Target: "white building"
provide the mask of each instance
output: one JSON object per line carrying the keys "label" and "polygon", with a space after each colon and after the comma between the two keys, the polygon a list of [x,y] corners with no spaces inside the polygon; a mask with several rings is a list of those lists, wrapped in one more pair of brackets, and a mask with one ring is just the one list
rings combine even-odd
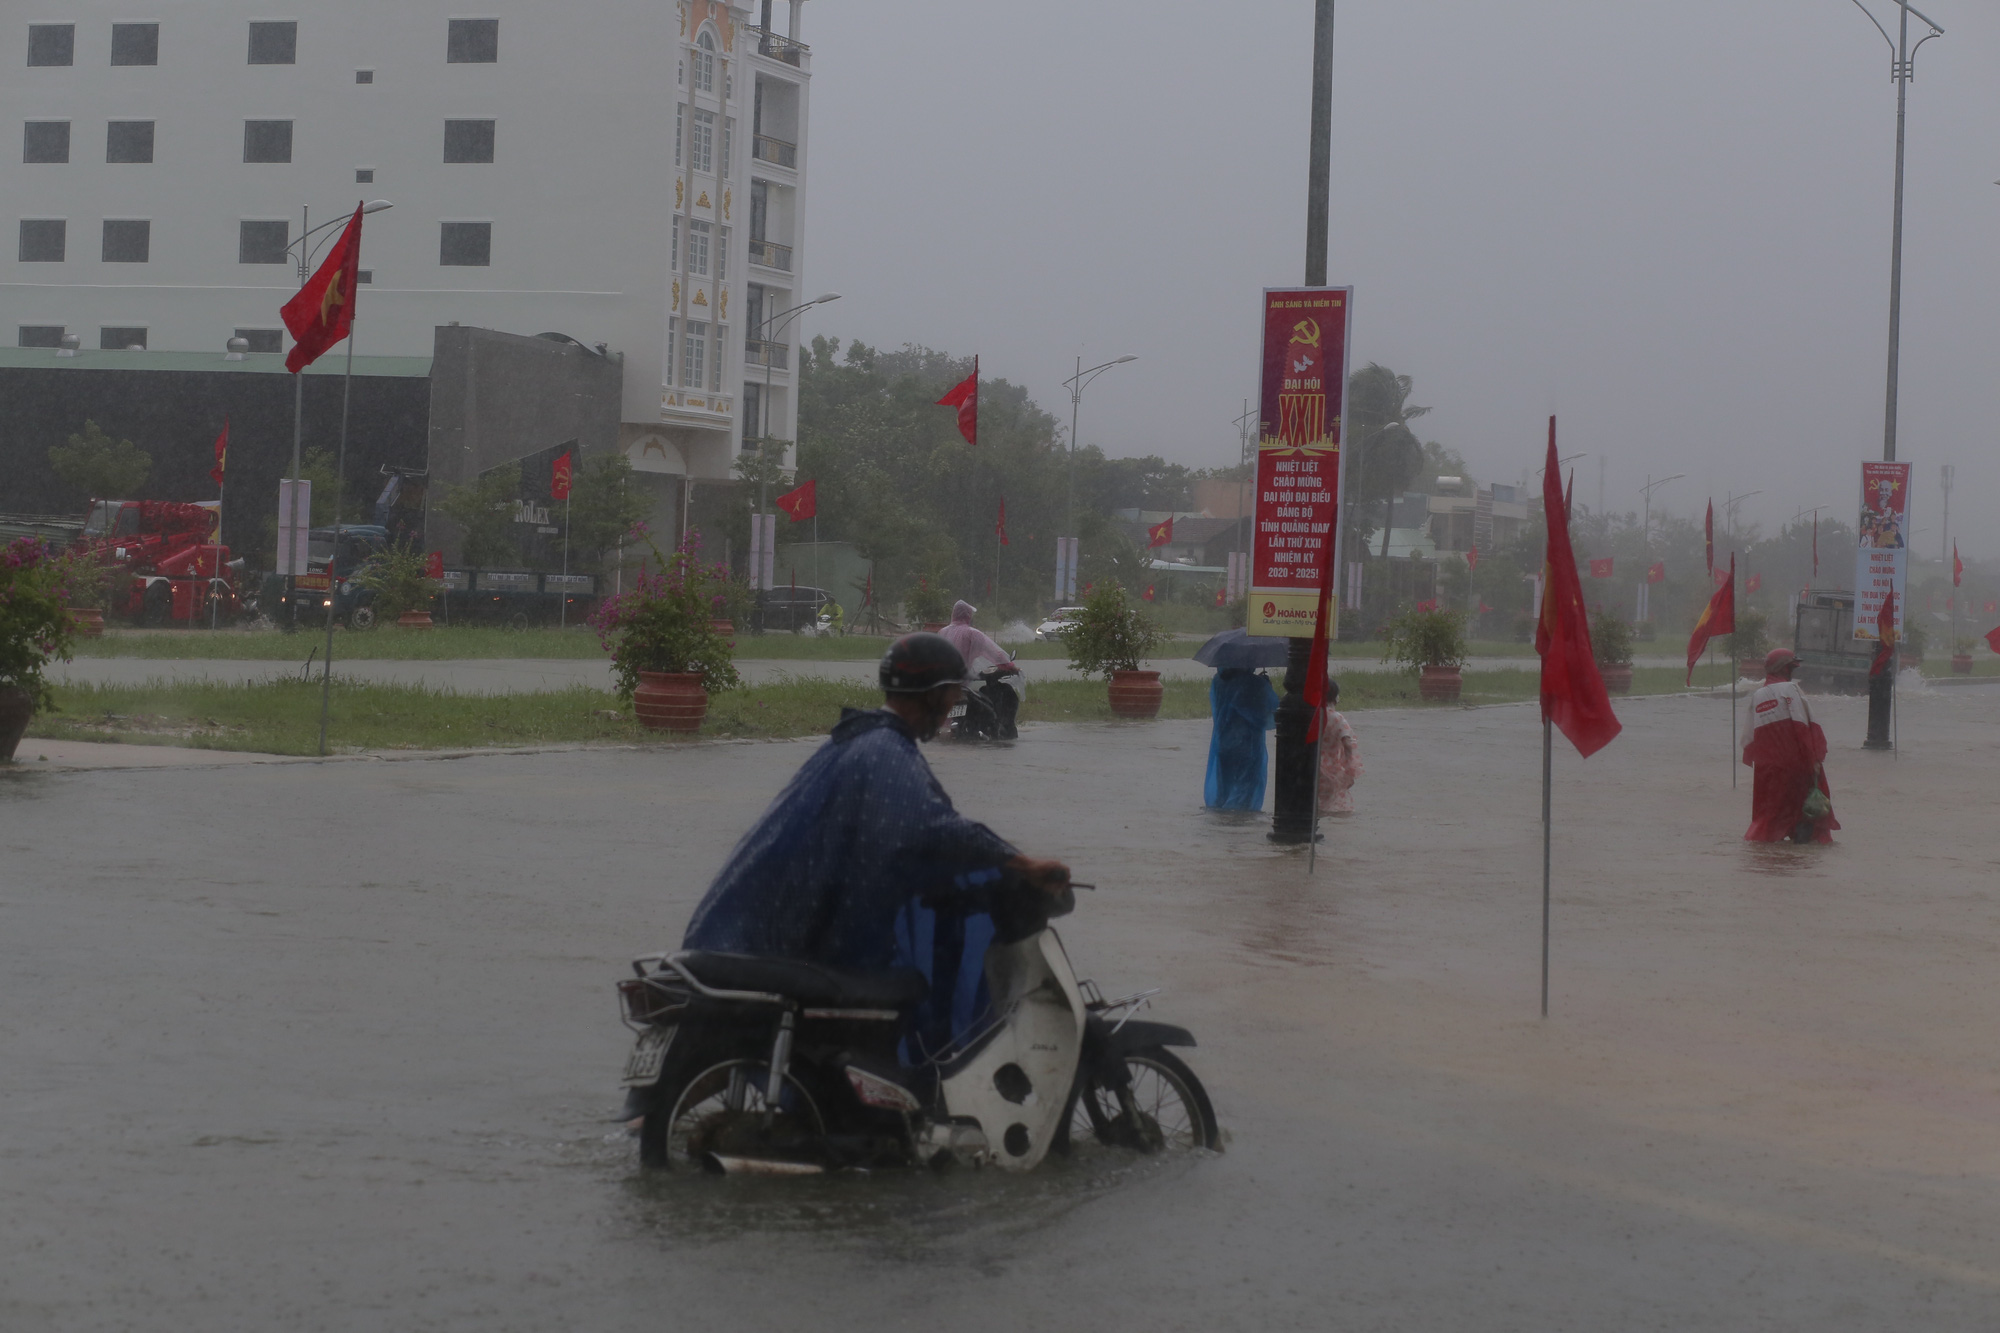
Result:
{"label": "white building", "polygon": [[746,437],[794,438],[797,321],[775,343],[758,337],[765,318],[799,302],[810,54],[799,41],[801,0],[779,0],[783,34],[772,32],[771,2],[599,0],[570,6],[512,0],[350,0],[313,7],[240,0],[169,6],[157,21],[121,0],[15,0],[0,23],[0,104],[12,143],[0,152],[0,191],[10,243],[0,249],[0,328],[28,347],[128,348],[219,353],[237,335],[262,354],[284,350],[279,308],[297,287],[300,233],[378,198],[395,205],[365,221],[356,347],[363,356],[431,357],[434,327],[454,323],[524,334],[560,332],[623,357],[621,446],[641,472],[724,479]]}

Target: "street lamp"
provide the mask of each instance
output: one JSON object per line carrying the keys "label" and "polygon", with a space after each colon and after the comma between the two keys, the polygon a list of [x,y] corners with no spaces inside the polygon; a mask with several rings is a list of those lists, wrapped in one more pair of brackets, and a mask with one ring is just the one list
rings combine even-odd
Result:
{"label": "street lamp", "polygon": [[[1650,498],[1653,490],[1670,482],[1686,478],[1684,474],[1674,474],[1656,481],[1648,473],[1646,484],[1641,488],[1644,498],[1644,516],[1642,520],[1642,548],[1647,555],[1651,555],[1650,536]],[[1643,575],[1639,583],[1639,621],[1650,621],[1650,584]],[[1650,561],[1644,574],[1650,575]]]}
{"label": "street lamp", "polygon": [[[1069,390],[1072,401],[1072,422],[1065,532],[1072,538],[1077,537],[1074,515],[1074,475],[1077,446],[1077,426],[1083,389],[1099,375],[1114,366],[1135,361],[1139,357],[1128,354],[1086,369],[1081,366],[1081,356],[1077,357],[1077,373],[1062,383]],[[1071,568],[1069,582],[1074,582],[1074,570]],[[1065,593],[1069,591],[1066,584]]]}
{"label": "street lamp", "polygon": [[[765,516],[768,486],[766,447],[769,437],[767,428],[771,388],[772,352],[770,345],[773,335],[780,333],[793,317],[809,308],[841,299],[841,293],[829,292],[761,320],[758,325],[759,354],[765,369],[763,392],[759,401],[760,415],[757,450],[759,486],[757,512],[760,524]],[[752,581],[756,588],[756,629],[760,634],[764,629],[764,609],[767,590],[763,585],[761,562],[753,542],[752,561]],[[774,543],[774,530],[770,538]]]}
{"label": "street lamp", "polygon": [[[1898,9],[1898,33],[1894,39],[1860,0],[1853,1],[1882,35],[1892,54],[1891,80],[1896,84],[1896,127],[1888,342],[1886,364],[1885,415],[1883,461],[1895,462],[1898,418],[1899,350],[1907,84],[1913,79],[1915,53],[1924,43],[1943,34],[1944,29],[1903,0],[1893,0]],[[1864,749],[1891,749],[1890,735],[1893,701],[1893,671],[1869,677],[1869,715]],[[1912,47],[1909,43],[1909,18],[1913,13],[1931,29]]]}

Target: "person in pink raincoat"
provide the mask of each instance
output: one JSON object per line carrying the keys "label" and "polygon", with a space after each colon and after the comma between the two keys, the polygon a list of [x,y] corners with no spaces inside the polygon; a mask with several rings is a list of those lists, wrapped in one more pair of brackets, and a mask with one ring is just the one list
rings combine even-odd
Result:
{"label": "person in pink raincoat", "polygon": [[1363,772],[1355,732],[1345,717],[1335,709],[1340,694],[1337,682],[1329,678],[1326,701],[1322,706],[1318,747],[1317,812],[1321,815],[1353,813],[1354,809],[1352,790],[1354,782]]}

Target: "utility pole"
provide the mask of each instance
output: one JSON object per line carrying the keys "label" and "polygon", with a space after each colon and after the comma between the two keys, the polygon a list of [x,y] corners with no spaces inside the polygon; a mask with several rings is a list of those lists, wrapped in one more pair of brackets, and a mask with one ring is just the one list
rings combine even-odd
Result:
{"label": "utility pole", "polygon": [[1648,473],[1646,482],[1642,489],[1644,509],[1642,524],[1642,545],[1648,560],[1648,567],[1642,574],[1639,585],[1640,589],[1639,620],[1650,621],[1650,557],[1652,550],[1650,543],[1650,498],[1653,490],[1670,482],[1684,478],[1686,474],[1675,474],[1656,481]]}
{"label": "utility pole", "polygon": [[[1283,695],[1276,712],[1272,842],[1288,844],[1307,843],[1313,836],[1317,745],[1308,741],[1312,710],[1304,698],[1311,652],[1311,639],[1290,637]],[[1306,238],[1305,286],[1312,287],[1327,285],[1331,139],[1332,55],[1335,11],[1334,0],[1315,0]],[[1329,548],[1323,558],[1333,561],[1337,554]]]}

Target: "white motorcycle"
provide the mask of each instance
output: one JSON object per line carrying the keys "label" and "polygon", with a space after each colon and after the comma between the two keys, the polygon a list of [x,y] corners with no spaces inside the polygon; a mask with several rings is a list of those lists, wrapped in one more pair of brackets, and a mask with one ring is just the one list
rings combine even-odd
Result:
{"label": "white motorcycle", "polygon": [[845,1168],[964,1163],[1024,1172],[1083,1138],[1146,1153],[1219,1149],[1219,1132],[1210,1099],[1191,1069],[1168,1048],[1195,1045],[1186,1029],[1134,1018],[1157,989],[1106,1001],[1090,981],[1078,981],[1049,919],[1073,910],[1069,889],[1056,899],[1017,881],[950,897],[969,934],[991,925],[993,941],[983,954],[984,1007],[928,1055],[920,1019],[934,987],[918,971],[861,975],[796,960],[694,951],[649,955],[633,961],[634,977],[618,983],[625,1022],[639,1034],[624,1075],[629,1096],[621,1119],[639,1121],[640,1161],[649,1167],[730,1173],[805,1174]]}

